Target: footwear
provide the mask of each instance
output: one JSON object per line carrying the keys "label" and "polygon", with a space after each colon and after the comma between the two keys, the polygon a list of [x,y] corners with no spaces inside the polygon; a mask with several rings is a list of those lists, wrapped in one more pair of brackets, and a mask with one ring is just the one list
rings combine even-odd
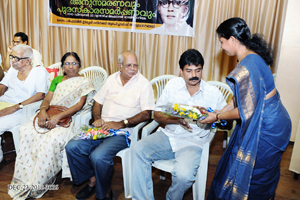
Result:
{"label": "footwear", "polygon": [[77,200],[84,200],[89,198],[94,194],[96,190],[96,186],[90,187],[88,183],[86,186],[77,193],[75,197],[76,197]]}
{"label": "footwear", "polygon": [[111,189],[110,193],[110,197],[106,197],[102,199],[95,198],[97,199],[95,200],[112,200],[113,198],[113,193]]}

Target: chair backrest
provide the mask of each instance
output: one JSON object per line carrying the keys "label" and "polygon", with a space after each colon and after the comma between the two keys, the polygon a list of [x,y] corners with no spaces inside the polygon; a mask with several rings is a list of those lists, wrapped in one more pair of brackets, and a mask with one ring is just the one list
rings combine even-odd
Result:
{"label": "chair backrest", "polygon": [[57,76],[62,76],[64,73],[63,68],[61,66],[61,62],[56,62],[58,63],[55,63],[47,67],[46,68],[46,69],[49,73],[50,75],[50,79],[49,77],[50,82]]}
{"label": "chair backrest", "polygon": [[227,84],[217,81],[208,81],[207,83],[215,86],[222,92],[223,96],[227,103],[228,102],[229,102],[233,95],[233,93],[229,86]]}
{"label": "chair backrest", "polygon": [[90,66],[80,71],[79,74],[84,75],[84,76],[89,78],[92,82],[97,92],[98,91],[99,91],[102,86],[106,80],[108,76],[108,75],[105,69],[99,66]]}
{"label": "chair backrest", "polygon": [[154,94],[155,100],[156,101],[160,96],[164,87],[169,80],[178,76],[173,75],[162,75],[160,76],[159,76],[155,78],[153,78],[150,82],[150,83],[153,87]]}

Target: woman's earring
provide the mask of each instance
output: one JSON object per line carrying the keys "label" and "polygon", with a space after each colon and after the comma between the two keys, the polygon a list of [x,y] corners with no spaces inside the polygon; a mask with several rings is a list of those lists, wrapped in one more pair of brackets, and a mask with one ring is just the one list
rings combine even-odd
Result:
{"label": "woman's earring", "polygon": [[233,48],[235,48],[235,44],[233,44]]}

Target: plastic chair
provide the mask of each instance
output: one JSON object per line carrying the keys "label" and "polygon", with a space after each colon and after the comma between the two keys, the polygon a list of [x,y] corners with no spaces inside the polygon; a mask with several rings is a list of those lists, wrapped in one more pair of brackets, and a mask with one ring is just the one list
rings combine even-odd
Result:
{"label": "plastic chair", "polygon": [[88,67],[80,71],[79,74],[84,75],[86,77],[90,78],[97,92],[98,91],[99,91],[102,86],[106,80],[108,76],[108,75],[105,69],[99,66],[90,66],[92,67]]}
{"label": "plastic chair", "polygon": [[178,76],[173,75],[162,75],[160,76],[159,76],[155,78],[153,78],[150,82],[150,83],[153,87],[154,94],[155,98],[155,103],[157,99],[159,99],[160,96],[164,87],[169,80]]}
{"label": "plastic chair", "polygon": [[49,77],[50,82],[57,76],[62,76],[64,73],[63,68],[61,66],[61,62],[56,62],[58,63],[53,64],[46,68],[46,69],[50,75],[50,79]]}
{"label": "plastic chair", "polygon": [[[118,152],[116,156],[118,156],[121,158],[122,162],[123,181],[124,185],[124,194],[125,198],[131,198],[131,184],[131,179],[132,173],[131,169],[132,169],[131,165],[131,161],[130,148],[126,148]],[[77,118],[81,118],[80,121],[80,125],[76,124],[79,122],[75,121],[75,126],[77,129],[81,126],[89,124],[89,120],[90,120],[92,116],[92,112],[85,112],[77,116]],[[140,123],[134,127],[131,136],[131,145],[138,141],[138,133],[141,128],[146,124],[146,122],[142,122]]]}
{"label": "plastic chair", "polygon": [[[209,148],[212,141],[215,135],[216,130],[212,129],[209,136],[207,141],[204,145],[202,150],[202,154],[199,168],[196,176],[195,181],[192,186],[193,195],[193,199],[196,200],[204,200],[205,198],[206,183],[207,177],[208,164],[209,154]],[[172,170],[174,166],[174,159],[169,159],[171,160],[158,160],[153,163],[152,166],[156,168],[170,173]],[[142,139],[148,136],[159,124],[154,120],[152,121],[156,123],[153,123],[149,124],[144,127],[142,131]],[[164,177],[161,176],[161,179],[164,180]]]}
{"label": "plastic chair", "polygon": [[[222,92],[223,96],[227,103],[230,101],[233,96],[233,93],[229,86],[227,84],[217,81],[208,81],[207,83],[215,86]],[[231,130],[224,129],[218,128],[216,129],[219,131],[224,131],[223,148],[227,148],[226,147],[229,141],[231,135],[235,127],[236,123],[236,122],[234,119],[233,124]]]}
{"label": "plastic chair", "polygon": [[19,130],[21,126],[22,126],[29,121],[30,117],[34,116],[34,115],[38,109],[39,109],[42,102],[42,99],[41,101],[35,102],[27,105],[23,107],[22,113],[22,117],[20,125],[10,128],[12,129],[6,130],[12,133],[14,144],[16,152],[17,154],[19,143]]}

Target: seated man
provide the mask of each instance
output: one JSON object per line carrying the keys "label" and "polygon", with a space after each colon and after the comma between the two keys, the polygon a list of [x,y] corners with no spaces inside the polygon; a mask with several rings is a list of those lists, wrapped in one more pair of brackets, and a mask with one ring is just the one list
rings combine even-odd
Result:
{"label": "seated man", "polygon": [[148,199],[149,200],[154,199],[152,178],[151,171],[151,165],[155,160],[170,159],[175,159],[175,164],[172,173],[172,183],[166,195],[166,199],[181,200],[185,192],[193,183],[200,163],[203,144],[206,142],[210,132],[210,125],[199,124],[198,120],[196,124],[192,123],[188,124],[183,118],[179,118],[174,116],[169,116],[161,111],[169,105],[176,103],[215,109],[222,109],[226,104],[221,92],[215,86],[211,86],[201,79],[202,75],[204,61],[202,55],[197,50],[189,49],[182,54],[179,61],[181,77],[171,79],[166,85],[161,95],[156,104],[154,111],[154,118],[158,123],[166,124],[165,128],[159,128],[156,132],[132,145],[132,165],[133,169],[132,180],[132,195],[134,200]]}
{"label": "seated man", "polygon": [[[94,97],[93,116],[95,120],[92,124],[96,127],[101,127],[105,130],[114,129],[119,129],[131,132],[132,128],[139,123],[150,119],[151,113],[155,106],[154,101],[153,89],[149,82],[138,70],[138,63],[136,54],[131,51],[123,51],[118,58],[120,71],[110,75],[100,90]],[[96,199],[108,199],[105,194],[110,193],[110,200],[112,197],[112,191],[109,192],[113,167],[114,166],[113,159],[119,151],[127,147],[126,136],[115,136],[109,138],[94,140],[71,140],[65,147],[67,155],[68,161],[74,184],[80,184],[88,179],[90,180],[86,187],[77,193],[76,199],[86,199],[93,195],[96,190]]]}
{"label": "seated man", "polygon": [[[12,50],[13,47],[19,44],[23,44],[28,45],[28,37],[25,33],[21,32],[19,32],[15,34],[12,42],[13,44],[13,46],[11,46],[10,45],[7,49],[7,52],[5,60],[3,64],[3,67],[4,71],[8,71],[10,68],[11,66],[10,59],[9,55],[10,57]],[[32,67],[43,66],[42,60],[42,56],[41,55],[37,50],[33,49],[32,50],[33,52],[33,56],[31,60],[31,65]]]}
{"label": "seated man", "polygon": [[[26,45],[21,44],[13,47],[12,52],[10,56],[11,57],[13,70],[9,70],[8,72],[0,83],[0,136],[4,132],[11,128],[20,124],[21,123],[22,111],[23,106],[43,99],[48,90],[49,83],[48,81],[49,75],[45,68],[40,66],[33,68],[31,65],[31,61],[33,54],[31,47]],[[3,153],[1,147],[1,140],[0,143],[0,163],[3,158]],[[8,104],[13,105],[8,107],[7,106]]]}

